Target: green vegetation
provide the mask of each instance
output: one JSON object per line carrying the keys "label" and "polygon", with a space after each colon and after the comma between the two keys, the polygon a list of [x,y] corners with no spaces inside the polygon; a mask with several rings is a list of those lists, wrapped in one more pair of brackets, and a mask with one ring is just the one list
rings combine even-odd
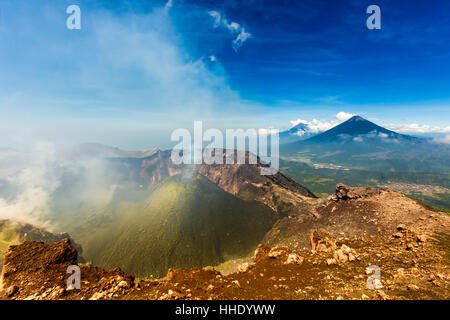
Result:
{"label": "green vegetation", "polygon": [[[352,186],[367,186],[378,187],[395,183],[412,184],[422,186],[438,186],[443,188],[450,189],[450,174],[425,173],[413,172],[384,172],[354,169],[350,170],[329,169],[323,168],[315,169],[307,164],[303,163],[282,161],[283,173],[309,189],[318,196],[325,197],[334,192],[337,183],[343,183]],[[399,190],[412,198],[416,199],[438,210],[446,211],[450,211],[450,193],[440,192],[432,192],[431,194],[426,190],[420,192],[405,189],[407,190]]]}
{"label": "green vegetation", "polygon": [[[450,174],[450,149],[448,145],[431,143],[427,141],[395,134],[396,138],[382,139],[378,137],[364,137],[364,142],[354,141],[359,124],[352,128],[356,132],[349,132],[350,136],[345,137],[333,134],[329,139],[320,139],[320,135],[308,140],[282,146],[280,152],[285,157],[289,157],[292,161],[296,158],[318,165],[327,164],[329,169],[347,168],[354,170],[377,172],[404,172],[444,174]],[[338,129],[339,125],[323,134],[330,134],[332,130]],[[383,132],[384,128],[378,127],[378,132]]]}
{"label": "green vegetation", "polygon": [[[0,253],[4,253],[6,251],[10,244],[10,242],[5,240],[0,239]],[[1,234],[0,236],[1,238]]]}
{"label": "green vegetation", "polygon": [[3,263],[3,258],[6,251],[11,244],[13,244],[12,242],[1,239],[2,238],[2,234],[0,233],[0,270]]}
{"label": "green vegetation", "polygon": [[408,195],[422,203],[431,207],[437,210],[445,212],[450,213],[450,193],[440,193],[434,194],[431,196],[424,195],[420,193],[415,192]]}
{"label": "green vegetation", "polygon": [[224,191],[202,176],[197,175],[187,179],[180,175],[172,177],[157,187],[144,202],[119,202],[113,200],[114,204],[87,220],[86,224],[79,228],[75,228],[78,232],[74,236],[83,244],[84,256],[96,265],[106,268],[119,267],[140,277],[147,277],[151,275],[157,278],[164,276],[170,267],[182,267],[187,268],[197,266],[217,265],[228,260],[244,256],[254,250],[265,234],[273,225],[276,215],[269,207],[256,202],[244,201]]}
{"label": "green vegetation", "polygon": [[16,224],[12,224],[9,220],[0,220],[0,266],[2,265],[3,261],[3,257],[5,253],[9,246],[15,244],[20,243],[21,234],[19,229],[18,231],[18,227],[20,229]]}

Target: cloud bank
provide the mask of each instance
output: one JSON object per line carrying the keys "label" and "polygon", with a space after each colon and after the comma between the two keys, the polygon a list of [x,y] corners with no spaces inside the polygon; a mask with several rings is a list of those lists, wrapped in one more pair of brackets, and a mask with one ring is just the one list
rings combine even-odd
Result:
{"label": "cloud bank", "polygon": [[387,126],[388,129],[401,133],[410,134],[419,133],[423,134],[430,133],[450,133],[450,126],[444,127],[433,126],[427,125],[422,125],[414,123],[410,124],[391,124]]}
{"label": "cloud bank", "polygon": [[110,202],[118,185],[113,182],[118,173],[111,167],[107,161],[100,157],[77,157],[73,154],[69,157],[63,154],[53,143],[45,141],[39,141],[27,152],[11,152],[0,157],[0,211],[0,219],[8,219],[14,221],[24,222],[51,229],[55,222],[67,215],[75,216],[82,207],[95,208],[101,208]]}
{"label": "cloud bank", "polygon": [[438,138],[434,138],[433,141],[439,143],[445,144],[449,144],[450,146],[450,135],[445,135],[444,137]]}

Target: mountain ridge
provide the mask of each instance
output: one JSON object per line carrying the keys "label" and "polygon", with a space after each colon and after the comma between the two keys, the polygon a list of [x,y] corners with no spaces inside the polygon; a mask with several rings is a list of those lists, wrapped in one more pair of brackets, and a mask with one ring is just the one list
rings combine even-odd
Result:
{"label": "mountain ridge", "polygon": [[417,138],[412,136],[402,134],[389,130],[361,117],[356,115],[352,117],[344,122],[328,130],[306,140],[306,142],[328,142],[333,141],[339,138],[339,136],[348,135],[352,137],[356,137],[360,135],[368,135],[374,133],[379,136],[383,138],[400,139],[408,141],[423,141],[424,139]]}
{"label": "mountain ridge", "polygon": [[434,143],[429,140],[401,134],[382,127],[359,116],[355,116],[333,128],[309,139],[292,143],[285,145],[281,145],[280,150],[283,160],[290,160],[311,163],[323,168],[339,168],[356,169],[383,172],[412,172],[435,173],[448,173],[450,166],[450,146]]}

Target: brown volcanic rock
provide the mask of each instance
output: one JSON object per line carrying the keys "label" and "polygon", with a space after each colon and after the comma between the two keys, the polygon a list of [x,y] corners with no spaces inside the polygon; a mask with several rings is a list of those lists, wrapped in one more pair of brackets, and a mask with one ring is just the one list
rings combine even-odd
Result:
{"label": "brown volcanic rock", "polygon": [[187,280],[191,280],[195,279],[204,281],[208,281],[217,277],[221,273],[211,268],[206,268],[202,269],[198,268],[193,268],[189,270],[185,269],[177,268],[171,268],[168,272],[166,278],[167,281],[177,282],[181,282]]}
{"label": "brown volcanic rock", "polygon": [[[27,223],[5,219],[0,219],[0,234],[7,235],[13,234],[14,236],[12,240],[8,241],[10,245],[14,244],[18,244],[27,241],[34,241],[47,243],[51,243],[66,239],[70,239],[71,243],[76,249],[79,255],[78,259],[82,262],[85,260],[81,257],[82,253],[82,247],[70,238],[69,234],[65,233],[53,233],[48,231],[43,228],[38,227]],[[5,252],[0,251],[0,268],[2,267],[3,261],[3,256]]]}
{"label": "brown volcanic rock", "polygon": [[[108,272],[95,267],[81,267],[82,281],[82,289],[69,291],[65,289],[64,276],[66,265],[74,262],[75,256],[67,241],[48,245],[33,243],[11,247],[7,265],[19,268],[14,271],[15,278],[9,277],[0,299],[133,299],[141,300],[216,299],[225,300],[248,299],[376,299],[448,299],[448,283],[450,276],[448,269],[449,235],[436,235],[433,241],[420,242],[416,234],[400,225],[397,231],[402,233],[402,237],[382,236],[353,239],[335,238],[338,250],[312,252],[308,250],[296,251],[282,246],[272,247],[260,246],[255,253],[256,259],[249,267],[225,276],[212,268],[171,269],[166,278],[158,281],[150,280],[141,280],[138,284],[134,285],[132,276],[115,269]],[[381,268],[381,282],[384,290],[371,290],[366,287],[367,280],[366,267],[375,264]],[[42,269],[36,270],[30,259],[23,255],[33,255]],[[314,233],[312,239],[329,239],[329,235]],[[30,250],[38,249],[34,254]]]}
{"label": "brown volcanic rock", "polygon": [[387,189],[363,188],[353,188],[340,184],[334,196],[327,201],[319,200],[313,210],[315,216],[293,215],[281,219],[265,237],[264,242],[269,245],[286,245],[292,248],[310,248],[312,242],[309,236],[314,230],[320,230],[328,233],[334,237],[345,237],[349,238],[384,235],[391,235],[395,232],[398,225],[403,224],[406,228],[413,229],[419,234],[425,237],[427,233],[446,232],[450,229],[450,217],[447,213],[431,211],[416,201],[400,193]]}
{"label": "brown volcanic rock", "polygon": [[225,164],[217,165],[216,164],[210,165],[203,164],[198,167],[198,172],[219,185],[223,189],[228,192],[239,196],[239,192],[245,184],[250,184],[264,191],[273,184],[275,184],[281,188],[305,197],[316,198],[316,196],[306,188],[300,185],[291,179],[285,176],[279,172],[273,175],[261,175],[261,169],[265,166],[260,163],[256,164],[235,164],[229,165]]}
{"label": "brown volcanic rock", "polygon": [[[254,200],[266,204],[279,214],[284,216],[293,213],[308,213],[311,201],[317,198],[312,192],[279,172],[273,175],[261,175],[261,169],[268,166],[263,164],[256,157],[256,164],[249,164],[250,153],[245,152],[246,164],[226,164],[226,157],[231,154],[231,150],[222,150],[223,164],[175,165],[171,160],[171,151],[158,151],[145,158],[116,158],[111,160],[125,176],[127,181],[133,181],[137,184],[152,190],[156,185],[172,176],[180,174],[201,174],[227,192],[245,200]],[[235,161],[238,156],[235,152]]]}
{"label": "brown volcanic rock", "polygon": [[267,256],[270,250],[271,249],[267,246],[263,244],[259,244],[254,253],[253,258],[254,261],[257,262],[264,258],[266,256]]}
{"label": "brown volcanic rock", "polygon": [[99,293],[93,298],[102,299],[112,298],[115,294],[122,294],[134,285],[134,277],[117,268],[107,271],[94,267],[80,266],[82,286],[81,290],[67,290],[67,279],[71,275],[67,273],[67,268],[72,265],[77,265],[78,254],[68,238],[54,243],[48,244],[40,242],[27,241],[19,245],[10,246],[5,256],[1,282],[0,298],[4,297],[16,299],[31,299],[35,300],[50,299],[90,299],[94,293]]}
{"label": "brown volcanic rock", "polygon": [[224,190],[244,200],[255,200],[263,203],[267,205],[280,215],[285,215],[295,213],[305,213],[309,212],[310,201],[317,197],[307,189],[279,172],[273,175],[264,176],[259,173],[263,167],[260,163],[254,165],[248,164],[240,165],[238,164],[228,165],[201,165],[197,168],[198,172],[216,184]]}
{"label": "brown volcanic rock", "polygon": [[311,250],[314,251],[324,251],[322,252],[332,251],[336,249],[337,248],[336,243],[336,239],[327,233],[321,231],[315,230],[311,235],[310,239],[311,245]]}
{"label": "brown volcanic rock", "polygon": [[42,242],[34,242],[28,241],[14,248],[14,246],[8,250],[5,256],[5,265],[7,266],[11,264],[18,267],[18,271],[25,269],[31,270],[32,265],[36,270],[53,265],[68,264],[77,264],[78,254],[76,249],[71,245],[71,241],[68,239],[64,239],[60,241],[46,245]]}
{"label": "brown volcanic rock", "polygon": [[71,244],[69,239],[65,239],[51,244],[45,244],[42,242],[27,241],[19,245],[10,246],[4,257],[4,263],[1,278],[1,289],[8,288],[10,285],[19,283],[22,281],[32,279],[37,280],[42,275],[50,271],[77,264],[78,254],[76,250]]}
{"label": "brown volcanic rock", "polygon": [[352,188],[349,187],[344,184],[337,184],[335,193],[328,197],[328,201],[336,202],[343,201],[352,200],[369,197],[373,195],[381,193],[381,189],[377,189],[369,187],[363,188],[360,187]]}
{"label": "brown volcanic rock", "polygon": [[[359,190],[340,188],[344,196],[338,201],[322,201],[315,206],[316,216],[301,215],[285,217],[277,224],[278,232],[272,232],[272,248],[262,243],[255,252],[254,262],[234,273],[224,275],[212,268],[171,269],[165,279],[158,281],[141,281],[134,287],[134,277],[117,269],[108,272],[98,268],[82,266],[82,289],[70,291],[65,290],[66,266],[76,262],[76,256],[70,242],[64,241],[49,245],[41,243],[28,243],[10,248],[5,259],[7,267],[3,279],[3,290],[0,294],[1,299],[212,299],[449,299],[448,284],[450,280],[449,265],[450,223],[448,214],[431,211],[416,202],[394,191],[370,189],[363,193]],[[366,268],[372,265],[380,266],[382,290],[371,290],[366,287],[367,276]],[[306,249],[297,250],[303,246],[312,245],[314,251]]]}

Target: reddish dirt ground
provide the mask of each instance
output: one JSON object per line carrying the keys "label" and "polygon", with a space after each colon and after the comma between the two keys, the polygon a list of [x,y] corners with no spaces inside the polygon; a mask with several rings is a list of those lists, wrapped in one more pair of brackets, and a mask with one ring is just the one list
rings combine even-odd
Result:
{"label": "reddish dirt ground", "polygon": [[[133,276],[118,269],[106,271],[96,267],[81,265],[81,290],[67,290],[66,281],[69,276],[66,272],[68,266],[77,264],[77,252],[68,239],[51,244],[28,242],[9,248],[5,256],[1,284],[0,299],[25,299],[48,300],[60,299],[79,300],[123,299],[138,300],[170,300],[187,299],[191,300],[288,299],[449,299],[450,261],[450,217],[444,213],[431,211],[413,200],[391,190],[379,190],[368,188],[349,188],[339,184],[336,193],[326,201],[319,202],[310,215],[294,214],[279,221],[263,240],[273,248],[262,244],[257,248],[253,257],[226,276],[213,268],[171,269],[163,280],[135,280]],[[376,266],[380,271],[379,289],[368,289],[367,284],[368,275],[365,269],[370,266]]]}

